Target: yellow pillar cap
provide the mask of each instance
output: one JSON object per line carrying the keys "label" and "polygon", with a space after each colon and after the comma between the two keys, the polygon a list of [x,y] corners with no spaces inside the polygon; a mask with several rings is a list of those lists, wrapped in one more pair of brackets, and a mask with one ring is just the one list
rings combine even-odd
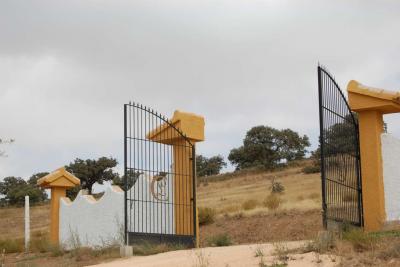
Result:
{"label": "yellow pillar cap", "polygon": [[38,185],[44,188],[58,187],[69,188],[76,187],[74,186],[80,185],[80,179],[75,176],[66,170],[65,167],[62,167],[45,176],[39,179],[37,182]]}
{"label": "yellow pillar cap", "polygon": [[197,142],[204,141],[204,130],[205,124],[204,117],[191,113],[176,110],[171,120],[167,124],[166,122],[161,125],[147,134],[148,139],[162,143],[168,144],[172,144],[176,141],[183,138],[174,128],[178,129],[192,142]]}
{"label": "yellow pillar cap", "polygon": [[348,84],[347,88],[350,108],[354,111],[358,112],[363,111],[369,111],[371,110],[378,111],[383,114],[394,113],[400,112],[400,92],[395,92],[366,86],[352,79]]}

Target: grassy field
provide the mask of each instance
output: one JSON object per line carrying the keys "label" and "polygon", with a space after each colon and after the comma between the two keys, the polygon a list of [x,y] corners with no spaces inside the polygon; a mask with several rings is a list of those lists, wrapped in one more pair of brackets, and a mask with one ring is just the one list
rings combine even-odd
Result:
{"label": "grassy field", "polygon": [[[206,178],[211,182],[204,183],[204,181],[198,185],[198,207],[209,207],[215,209],[218,217],[222,217],[226,215],[233,216],[238,214],[246,216],[259,215],[267,215],[271,213],[267,208],[263,206],[263,202],[270,193],[271,182],[273,178],[284,186],[285,190],[280,196],[282,203],[277,211],[298,210],[296,211],[316,210],[320,209],[321,205],[320,194],[320,178],[319,174],[303,174],[300,166],[280,171],[272,172],[255,171],[243,172],[234,175],[226,174]],[[0,239],[15,238],[22,238],[24,233],[24,208],[0,208]],[[44,232],[48,230],[49,222],[49,205],[31,207],[31,232]],[[246,202],[253,202],[249,207],[243,207]]]}
{"label": "grassy field", "polygon": [[[273,179],[283,185],[285,189],[280,196],[282,203],[280,207],[281,210],[292,210],[290,209],[302,210],[321,209],[321,187],[319,174],[305,174],[301,172],[302,167],[295,167],[285,170],[273,172],[244,173],[237,177],[219,181],[212,177],[208,179],[214,182],[201,183],[198,189],[198,203],[199,207],[208,207],[216,209],[217,213],[221,215],[238,212],[251,213],[268,213],[269,211],[262,203],[271,191],[271,183]],[[256,207],[246,210],[246,203],[254,202]]]}
{"label": "grassy field", "polygon": [[[301,240],[313,238],[321,228],[320,199],[320,179],[319,174],[303,174],[301,171],[302,165],[275,172],[255,171],[243,171],[236,173],[203,178],[198,186],[198,208],[206,207],[212,209],[216,215],[213,222],[200,227],[200,240],[201,246],[212,246],[223,235],[229,244],[240,244],[277,241],[284,240]],[[35,244],[32,248],[33,254],[26,254],[21,258],[20,254],[11,254],[6,257],[8,262],[22,266],[29,266],[30,262],[35,266],[52,266],[67,262],[67,266],[82,266],[86,264],[94,263],[118,256],[118,250],[108,250],[101,253],[85,250],[77,252],[65,252],[61,253],[56,249],[45,249],[49,223],[49,205],[31,207],[31,230],[35,240]],[[9,244],[13,240],[12,246],[8,248],[8,252],[23,250],[23,208],[2,208],[0,212],[0,248],[1,242]],[[280,203],[278,208],[271,210],[262,203],[270,195],[272,179],[281,184],[285,190],[279,194]],[[154,249],[155,252],[168,250],[169,248],[160,247]]]}

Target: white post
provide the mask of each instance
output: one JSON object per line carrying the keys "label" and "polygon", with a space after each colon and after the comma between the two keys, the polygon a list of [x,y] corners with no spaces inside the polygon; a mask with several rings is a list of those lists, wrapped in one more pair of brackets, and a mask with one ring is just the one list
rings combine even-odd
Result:
{"label": "white post", "polygon": [[25,233],[25,251],[27,252],[29,251],[30,233],[30,215],[29,196],[25,196]]}

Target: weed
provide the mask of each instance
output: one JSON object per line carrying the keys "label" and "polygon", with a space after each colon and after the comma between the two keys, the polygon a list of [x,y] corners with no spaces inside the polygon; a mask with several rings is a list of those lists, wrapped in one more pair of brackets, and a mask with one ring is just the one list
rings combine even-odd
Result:
{"label": "weed", "polygon": [[198,210],[198,216],[199,224],[202,225],[210,224],[214,222],[215,220],[216,214],[216,210],[212,208],[206,207],[200,207]]}
{"label": "weed", "polygon": [[199,250],[195,252],[196,258],[195,262],[194,267],[210,267],[209,256],[205,255],[204,251],[203,250]]}
{"label": "weed", "polygon": [[32,252],[37,252],[44,253],[48,251],[51,245],[48,238],[47,234],[44,232],[37,232],[32,235],[32,239],[30,241],[29,247]]}
{"label": "weed", "polygon": [[245,210],[250,210],[254,209],[258,205],[258,201],[253,199],[249,199],[242,203],[242,208]]}
{"label": "weed", "polygon": [[133,254],[136,255],[146,256],[147,255],[152,255],[169,251],[176,250],[180,250],[185,248],[184,246],[180,244],[176,244],[172,245],[161,243],[163,244],[153,244],[148,242],[144,242],[139,245],[133,245]]}
{"label": "weed", "polygon": [[319,173],[321,170],[320,166],[313,165],[311,166],[307,166],[303,168],[302,167],[302,172],[306,174]]}
{"label": "weed", "polygon": [[286,245],[286,244],[278,242],[279,243],[274,243],[274,253],[276,256],[278,261],[286,263],[289,259],[288,252],[289,254],[289,251]]}
{"label": "weed", "polygon": [[376,236],[366,233],[359,229],[353,229],[342,233],[342,237],[344,241],[345,240],[351,243],[353,247],[356,251],[360,252],[373,249],[374,248],[376,244],[378,239],[377,236]]}
{"label": "weed", "polygon": [[0,250],[2,251],[4,250],[6,254],[7,253],[23,252],[24,250],[24,240],[20,238],[18,239],[10,239],[0,240]]}
{"label": "weed", "polygon": [[230,236],[226,233],[222,233],[224,234],[220,234],[210,237],[207,241],[209,246],[218,246],[216,247],[224,246],[228,246],[233,244],[233,243]]}
{"label": "weed", "polygon": [[3,249],[0,256],[0,267],[5,267],[5,249]]}
{"label": "weed", "polygon": [[307,197],[310,199],[319,199],[320,198],[320,194],[318,193],[312,193]]}
{"label": "weed", "polygon": [[278,209],[282,202],[281,198],[276,194],[270,194],[270,195],[266,197],[267,198],[263,201],[263,205],[269,209],[269,210],[273,210],[273,211]]}
{"label": "weed", "polygon": [[325,253],[335,248],[336,246],[336,239],[334,233],[329,231],[322,231],[318,233],[317,237],[312,240],[312,241],[308,242],[300,248],[295,250],[296,252],[305,253],[312,252],[321,253]]}
{"label": "weed", "polygon": [[258,246],[255,251],[255,257],[262,257],[264,256],[264,252],[261,246]]}
{"label": "weed", "polygon": [[238,205],[231,205],[229,206],[228,206],[222,209],[221,212],[222,213],[230,213],[239,211],[242,208]]}
{"label": "weed", "polygon": [[271,180],[271,185],[270,187],[271,193],[283,193],[285,190],[285,188],[281,182],[277,181],[276,182],[276,177],[273,177]]}

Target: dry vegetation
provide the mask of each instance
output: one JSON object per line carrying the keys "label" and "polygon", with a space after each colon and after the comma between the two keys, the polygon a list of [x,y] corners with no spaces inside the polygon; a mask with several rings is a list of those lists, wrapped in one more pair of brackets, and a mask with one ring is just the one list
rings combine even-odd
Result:
{"label": "dry vegetation", "polygon": [[[338,260],[338,266],[400,266],[400,233],[395,231],[381,234],[374,234],[368,235],[361,232],[352,230],[339,234],[317,235],[322,230],[321,221],[320,178],[319,174],[305,174],[301,172],[302,166],[297,166],[275,172],[249,171],[243,171],[233,174],[226,174],[202,179],[198,187],[199,218],[201,226],[200,233],[200,240],[201,246],[225,246],[233,244],[243,244],[286,241],[291,240],[315,240],[300,250],[292,253],[306,253],[313,251],[323,254],[328,254]],[[32,220],[31,224],[33,235],[31,246],[31,253],[21,253],[23,249],[23,208],[10,208],[0,209],[0,254],[3,247],[8,254],[0,256],[0,265],[4,262],[8,265],[29,266],[82,266],[88,264],[92,264],[120,256],[117,248],[106,248],[101,250],[77,249],[68,252],[56,247],[49,245],[47,235],[49,206],[35,206],[31,210]],[[164,245],[135,247],[135,255],[145,255],[180,249],[179,247],[169,247]],[[285,187],[282,193],[271,193],[272,180]],[[281,258],[291,252],[287,250]],[[260,262],[264,259],[259,254]]]}
{"label": "dry vegetation", "polygon": [[285,191],[279,195],[281,201],[280,210],[290,210],[292,209],[306,211],[304,210],[320,209],[321,205],[320,192],[321,190],[319,174],[305,174],[301,172],[302,166],[286,169],[285,170],[273,172],[264,172],[260,171],[256,172],[246,172],[242,171],[239,176],[224,175],[203,179],[198,188],[198,202],[200,207],[214,208],[219,216],[223,216],[227,214],[243,213],[247,215],[258,213],[271,213],[265,202],[271,191],[271,182],[274,178],[278,181],[285,187]]}

